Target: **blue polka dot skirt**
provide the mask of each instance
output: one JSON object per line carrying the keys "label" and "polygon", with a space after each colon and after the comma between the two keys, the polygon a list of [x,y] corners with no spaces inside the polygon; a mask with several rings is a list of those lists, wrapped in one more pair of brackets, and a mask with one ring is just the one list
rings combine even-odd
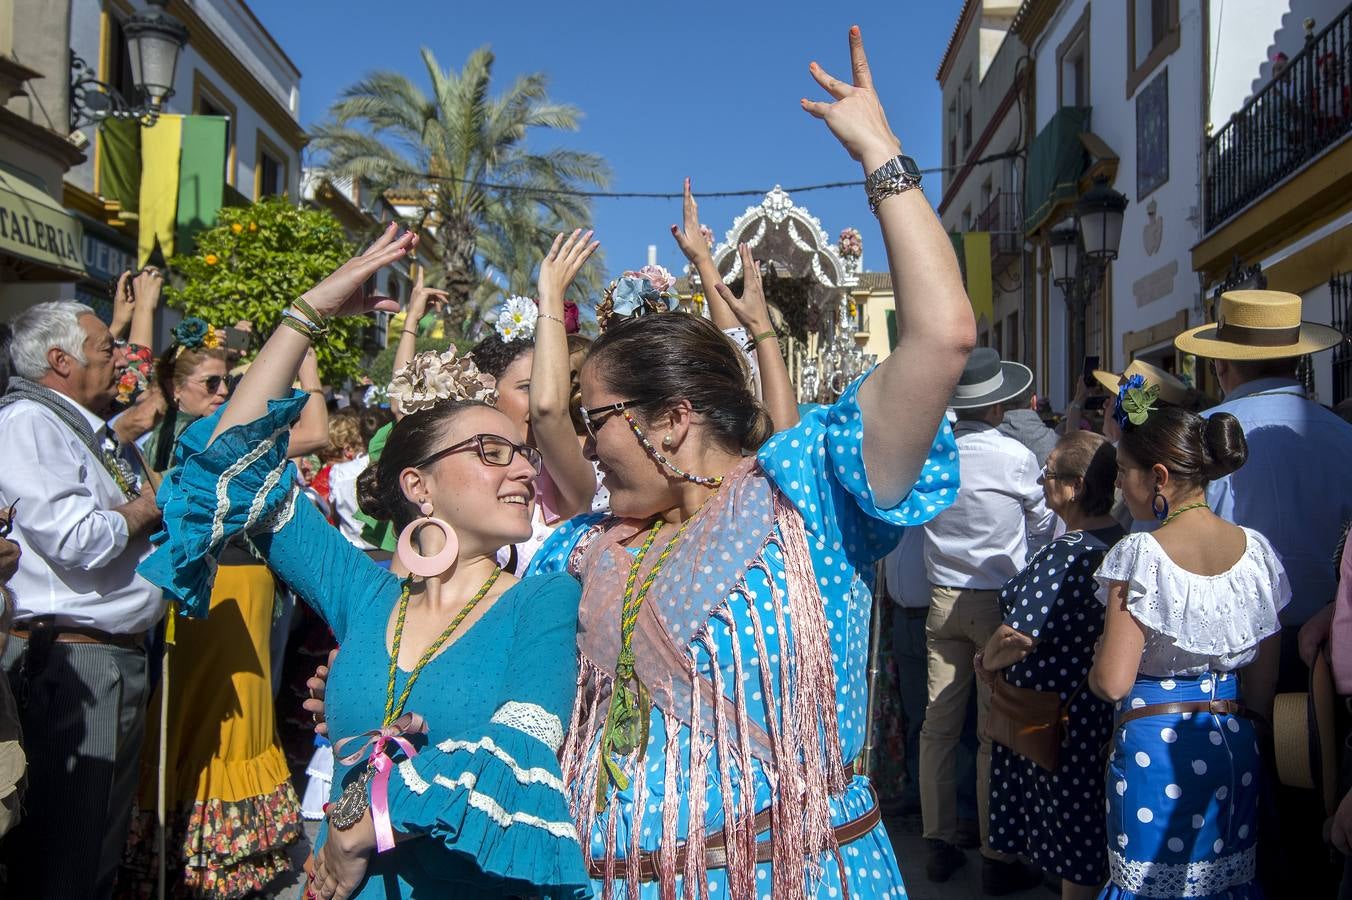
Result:
{"label": "blue polka dot skirt", "polygon": [[[1222,897],[1235,898],[1262,897],[1255,882],[1257,810],[1261,774],[1258,745],[1252,724],[1242,717],[1204,713],[1145,716],[1116,728],[1106,779],[1108,854],[1111,881],[1101,896],[1108,898]],[[1170,702],[1237,698],[1237,678],[1229,673],[1207,673],[1200,676],[1159,679],[1142,676],[1118,706],[1119,714],[1133,708]]]}

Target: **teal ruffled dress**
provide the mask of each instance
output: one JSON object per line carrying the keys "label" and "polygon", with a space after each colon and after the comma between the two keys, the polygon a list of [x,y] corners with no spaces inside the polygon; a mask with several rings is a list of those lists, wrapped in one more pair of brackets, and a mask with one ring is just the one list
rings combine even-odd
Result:
{"label": "teal ruffled dress", "polygon": [[[389,852],[373,856],[366,880],[354,896],[364,898],[544,896],[563,899],[589,896],[589,882],[566,800],[556,755],[576,690],[575,643],[579,587],[570,576],[550,575],[523,580],[502,595],[479,621],[425,667],[405,707],[424,716],[430,733],[413,741],[417,754],[410,759],[397,752],[389,786],[391,820],[396,834],[411,835]],[[380,727],[390,660],[386,630],[401,593],[401,582],[357,550],[301,497],[287,471],[286,440],[307,396],[299,393],[271,403],[265,417],[225,432],[206,449],[216,416],[195,423],[181,437],[180,460],[158,494],[166,523],[141,571],[189,614],[205,615],[215,569],[215,555],[231,536],[246,532],[277,575],[328,622],[342,647],[329,679],[327,714],[331,736],[338,739]],[[332,800],[363,767],[336,764]],[[408,673],[397,672],[395,693],[402,691]]]}

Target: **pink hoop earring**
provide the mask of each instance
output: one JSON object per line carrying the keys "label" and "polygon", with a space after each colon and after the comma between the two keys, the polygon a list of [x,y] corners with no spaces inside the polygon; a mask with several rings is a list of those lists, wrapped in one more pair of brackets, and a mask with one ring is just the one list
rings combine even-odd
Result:
{"label": "pink hoop earring", "polygon": [[[421,517],[410,522],[401,532],[398,541],[396,555],[401,564],[411,573],[425,578],[440,575],[448,570],[455,559],[458,551],[458,535],[448,523],[431,515],[433,510],[430,502],[424,501],[420,506]],[[424,526],[435,527],[441,531],[445,540],[445,545],[442,550],[431,556],[422,555],[413,545],[414,534]]]}

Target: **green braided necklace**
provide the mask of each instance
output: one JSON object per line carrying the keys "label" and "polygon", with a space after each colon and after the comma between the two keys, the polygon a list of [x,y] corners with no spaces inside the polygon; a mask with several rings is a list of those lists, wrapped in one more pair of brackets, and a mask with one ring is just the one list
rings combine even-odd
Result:
{"label": "green braided necklace", "polygon": [[1171,512],[1161,523],[1161,528],[1169,524],[1184,512],[1194,509],[1209,508],[1208,502],[1197,502],[1185,505]]}
{"label": "green braided necklace", "polygon": [[635,592],[639,571],[665,522],[659,517],[653,524],[635,557],[626,580],[621,615],[621,648],[617,658],[615,680],[602,734],[600,750],[602,765],[598,779],[596,805],[598,814],[605,809],[609,784],[613,781],[620,791],[628,788],[629,780],[614,759],[615,755],[626,756],[636,748],[646,748],[648,737],[650,698],[646,686],[638,679],[634,670],[633,633],[642,604],[668,558],[675,549],[692,520],[693,516],[683,522],[673,537],[662,550],[652,569]]}

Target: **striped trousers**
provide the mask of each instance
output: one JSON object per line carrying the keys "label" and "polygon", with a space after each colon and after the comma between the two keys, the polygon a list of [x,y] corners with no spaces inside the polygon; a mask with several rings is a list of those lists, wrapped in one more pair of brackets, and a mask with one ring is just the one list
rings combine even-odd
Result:
{"label": "striped trousers", "polygon": [[28,783],[22,820],[0,846],[7,879],[0,896],[38,900],[79,900],[111,897],[126,838],[137,779],[148,697],[146,652],[99,644],[52,643],[29,654],[29,641],[11,635],[0,661],[10,682],[19,711],[28,763]]}

